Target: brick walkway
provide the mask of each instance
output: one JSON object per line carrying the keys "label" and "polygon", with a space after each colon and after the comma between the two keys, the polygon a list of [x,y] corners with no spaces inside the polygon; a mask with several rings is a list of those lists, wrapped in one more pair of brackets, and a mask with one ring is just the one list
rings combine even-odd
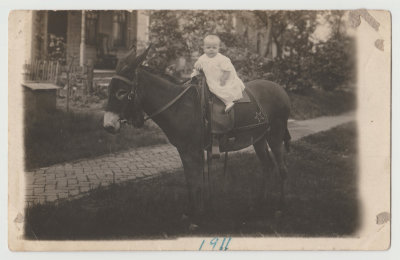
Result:
{"label": "brick walkway", "polygon": [[[51,202],[60,199],[72,198],[84,194],[90,190],[102,186],[106,186],[114,182],[119,183],[132,180],[137,180],[154,177],[163,172],[171,172],[181,168],[182,166],[179,156],[175,148],[170,145],[159,145],[134,149],[127,151],[67,163],[59,164],[25,173],[26,188],[25,201],[29,206],[36,203]],[[354,120],[354,113],[348,113],[339,116],[331,117],[322,117],[314,119],[301,121],[293,121],[289,122],[289,129],[291,133],[293,141],[314,133],[327,130],[335,126]],[[240,152],[251,152],[254,150],[250,147]]]}

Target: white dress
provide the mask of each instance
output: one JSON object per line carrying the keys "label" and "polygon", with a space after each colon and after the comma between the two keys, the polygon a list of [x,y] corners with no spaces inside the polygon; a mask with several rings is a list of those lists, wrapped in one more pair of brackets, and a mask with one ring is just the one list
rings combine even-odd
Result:
{"label": "white dress", "polygon": [[[225,104],[225,105],[242,98],[242,92],[245,87],[243,83],[239,77],[238,77],[235,69],[229,58],[217,52],[217,55],[211,58],[204,54],[196,61],[195,66],[198,65],[203,71],[205,75],[207,83],[211,92],[221,99]],[[220,80],[224,71],[230,71],[229,76],[224,86],[221,87]],[[192,73],[192,77],[198,74],[196,70]]]}

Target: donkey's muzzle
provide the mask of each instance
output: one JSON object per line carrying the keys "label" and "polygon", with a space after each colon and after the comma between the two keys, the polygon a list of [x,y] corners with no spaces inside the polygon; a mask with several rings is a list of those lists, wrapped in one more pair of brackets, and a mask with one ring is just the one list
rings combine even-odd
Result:
{"label": "donkey's muzzle", "polygon": [[118,133],[120,129],[120,123],[119,119],[120,119],[118,115],[112,112],[107,112],[104,114],[104,118],[103,127],[107,132],[114,134]]}

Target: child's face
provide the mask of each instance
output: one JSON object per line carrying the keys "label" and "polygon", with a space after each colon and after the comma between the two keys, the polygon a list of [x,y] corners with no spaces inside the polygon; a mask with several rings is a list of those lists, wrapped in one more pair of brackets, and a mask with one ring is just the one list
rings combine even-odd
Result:
{"label": "child's face", "polygon": [[204,52],[207,56],[211,58],[215,56],[219,51],[219,42],[210,41],[206,41],[205,43],[204,41],[204,48],[203,46]]}

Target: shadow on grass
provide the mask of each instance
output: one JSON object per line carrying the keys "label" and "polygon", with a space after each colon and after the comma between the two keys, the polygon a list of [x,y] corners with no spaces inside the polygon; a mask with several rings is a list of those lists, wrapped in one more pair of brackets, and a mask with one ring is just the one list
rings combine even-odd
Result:
{"label": "shadow on grass", "polygon": [[288,156],[289,177],[286,186],[286,206],[280,218],[274,217],[276,192],[275,177],[269,184],[270,204],[257,199],[260,191],[256,187],[263,179],[260,164],[254,154],[244,153],[233,154],[229,161],[228,169],[230,178],[226,183],[226,191],[221,188],[224,182],[221,161],[217,165],[218,171],[214,172],[212,178],[214,184],[211,199],[214,212],[206,214],[199,219],[200,229],[194,232],[188,231],[188,220],[182,219],[187,205],[185,183],[182,171],[162,175],[156,178],[112,186],[92,191],[89,195],[75,200],[36,206],[26,209],[25,235],[27,239],[71,240],[84,239],[148,239],[157,238],[162,239],[186,236],[214,235],[223,236],[271,236],[340,237],[353,235],[359,224],[359,202],[357,196],[357,159],[355,122],[301,140],[293,144],[292,152]]}

